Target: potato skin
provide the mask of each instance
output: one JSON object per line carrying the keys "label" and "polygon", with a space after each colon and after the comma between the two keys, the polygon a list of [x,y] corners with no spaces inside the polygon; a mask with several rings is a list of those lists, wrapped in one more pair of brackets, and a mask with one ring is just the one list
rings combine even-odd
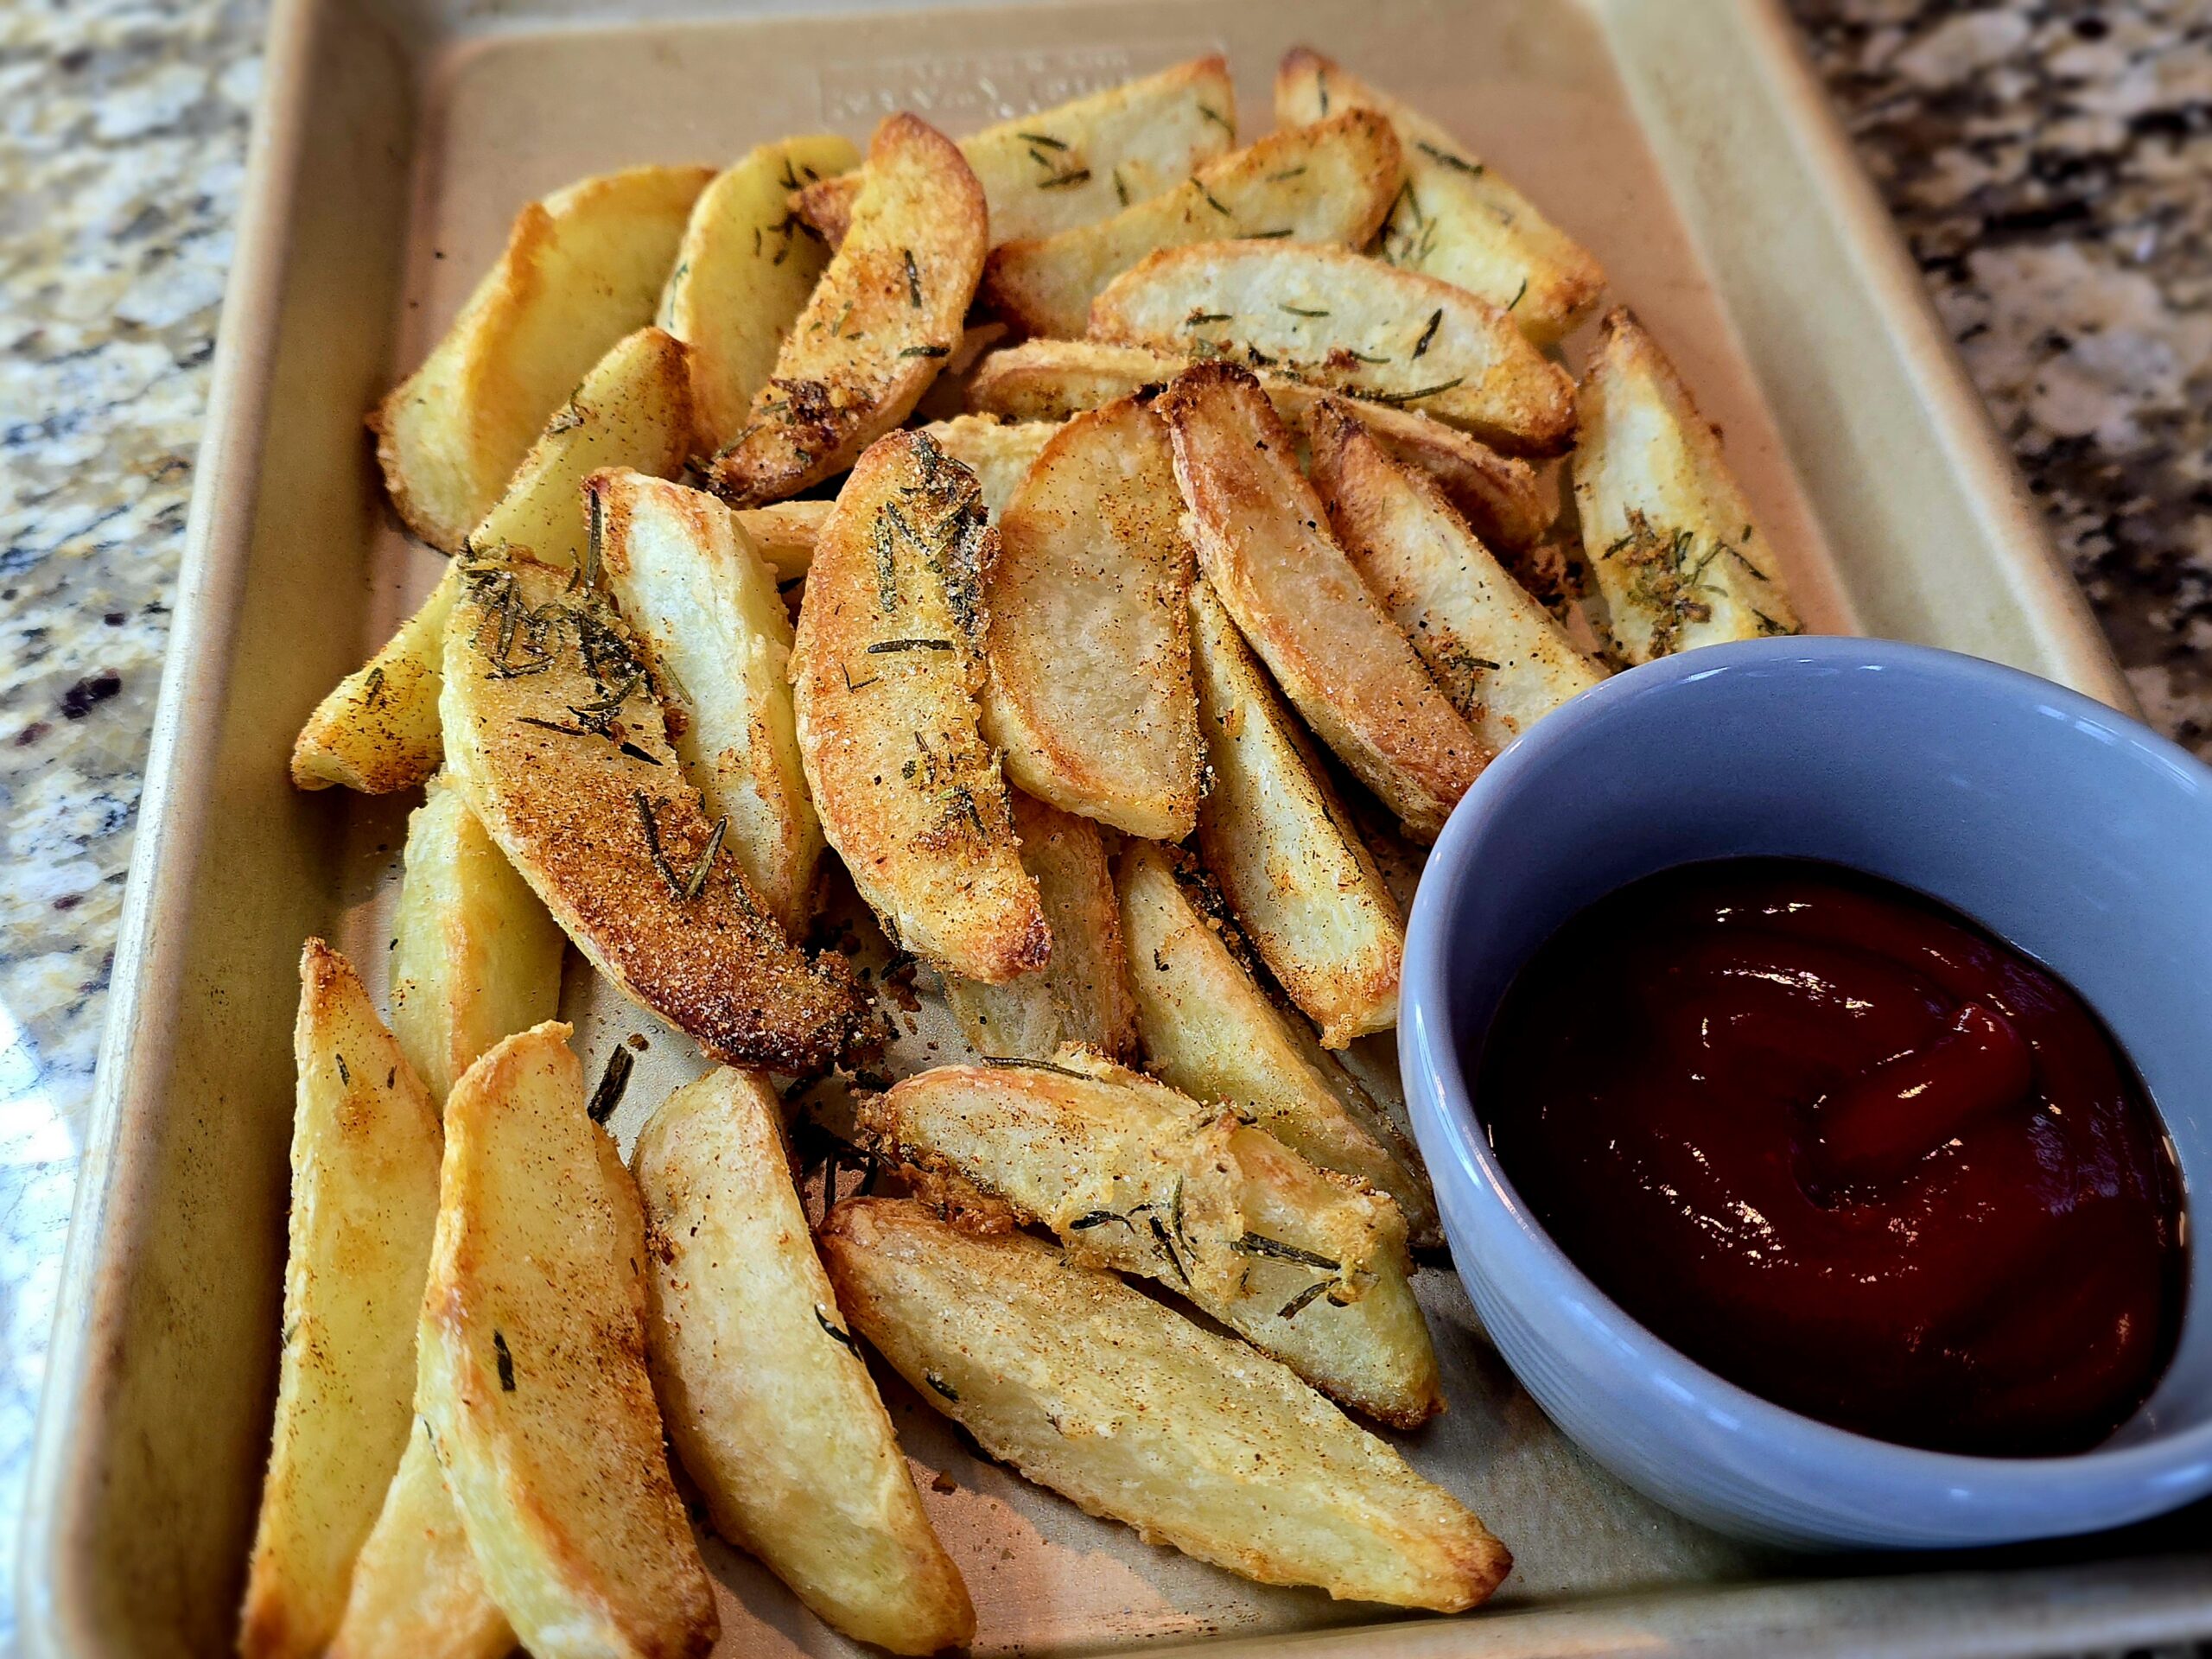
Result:
{"label": "potato skin", "polygon": [[924,433],[894,432],[861,455],[815,547],[791,666],[801,754],[825,836],[893,938],[944,970],[994,985],[1046,964],[1052,943],[1035,882],[1022,868],[998,759],[981,736],[978,705],[988,621],[983,594],[997,539],[984,520],[976,477]]}
{"label": "potato skin", "polygon": [[848,468],[871,442],[903,422],[962,340],[963,321],[982,270],[988,238],[983,189],[952,142],[910,114],[887,118],[875,130],[850,227],[778,353],[773,372],[753,399],[747,420],[713,461],[713,486],[736,507],[755,506],[789,496]]}

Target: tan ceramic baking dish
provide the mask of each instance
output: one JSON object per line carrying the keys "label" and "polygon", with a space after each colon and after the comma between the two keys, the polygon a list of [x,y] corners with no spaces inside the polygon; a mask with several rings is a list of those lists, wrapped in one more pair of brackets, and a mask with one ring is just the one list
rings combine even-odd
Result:
{"label": "tan ceramic baking dish", "polygon": [[[359,415],[442,327],[521,201],[582,173],[639,161],[724,158],[784,131],[868,129],[882,111],[906,106],[957,131],[1206,49],[1230,53],[1249,128],[1265,127],[1268,74],[1286,45],[1310,40],[1446,118],[1592,245],[1717,416],[1815,627],[1922,639],[2015,663],[2124,705],[2128,694],[1776,12],[1756,0],[1497,0],[1453,8],[1402,0],[1092,0],[990,12],[810,6],[802,17],[742,0],[278,0],[194,514],[35,1461],[21,1586],[30,1653],[143,1656],[227,1650],[267,1433],[276,1349],[291,1084],[289,1039],[300,938],[322,930],[376,963],[407,803],[294,793],[283,760],[302,715],[429,582],[435,560],[400,537],[380,501]],[[1408,1449],[1420,1466],[1468,1497],[1515,1548],[1519,1566],[1493,1609],[1465,1620],[1375,1623],[1376,1611],[1247,1585],[1088,1518],[988,1464],[894,1386],[891,1402],[917,1467],[952,1480],[928,1500],[976,1596],[985,1651],[1058,1654],[1204,1640],[1221,1652],[1534,1655],[1989,1654],[2133,1643],[2212,1625],[2212,1557],[2202,1515],[2140,1535],[1972,1562],[1776,1560],[1705,1534],[1623,1491],[1552,1432],[1483,1343],[1451,1274],[1422,1274],[1454,1409]],[[757,1568],[711,1543],[731,1656],[846,1651]],[[636,1020],[578,978],[570,1000],[591,1051]],[[686,1066],[680,1043],[659,1040],[632,1091],[632,1112]]]}

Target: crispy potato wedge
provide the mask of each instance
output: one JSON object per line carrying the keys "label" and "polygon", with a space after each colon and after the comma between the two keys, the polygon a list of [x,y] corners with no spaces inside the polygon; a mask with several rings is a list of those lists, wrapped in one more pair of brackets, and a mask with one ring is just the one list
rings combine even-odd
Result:
{"label": "crispy potato wedge", "polygon": [[929,1403],[967,1428],[987,1452],[1095,1513],[1134,1525],[1141,1535],[1261,1582],[1314,1584],[1335,1597],[1456,1611],[1484,1600],[1510,1569],[1510,1554],[1456,1498],[1416,1476],[1392,1448],[1354,1424],[1280,1363],[1203,1329],[1106,1272],[1069,1262],[1061,1251],[1024,1234],[983,1237],[957,1231],[912,1202],[856,1198],[831,1211],[820,1240],[826,1266],[851,1321]]}
{"label": "crispy potato wedge", "polygon": [[800,761],[787,670],[793,630],[774,577],[722,503],[703,493],[626,471],[596,475],[588,486],[601,537],[604,578],[645,651],[654,681],[682,711],[671,740],[687,777],[701,793],[708,817],[728,823],[727,842],[748,883],[789,936],[802,938],[811,916],[823,838]]}
{"label": "crispy potato wedge", "polygon": [[1195,1100],[1230,1103],[1313,1165],[1366,1181],[1396,1200],[1414,1243],[1425,1247],[1440,1239],[1435,1206],[1416,1152],[1401,1143],[1389,1122],[1295,1018],[1271,1002],[1237,953],[1224,908],[1192,866],[1173,849],[1135,842],[1123,850],[1116,871],[1123,938],[1142,1051],[1150,1071]]}
{"label": "crispy potato wedge", "polygon": [[982,270],[988,238],[983,189],[952,142],[912,116],[898,113],[880,124],[874,137],[851,226],[777,354],[773,370],[735,435],[715,458],[710,476],[715,488],[736,506],[753,506],[791,495],[849,467],[871,442],[903,422],[963,338],[963,323]]}
{"label": "crispy potato wedge", "polygon": [[1059,429],[1057,424],[1029,422],[1008,423],[981,416],[960,416],[920,428],[944,453],[972,471],[981,489],[981,499],[990,524],[996,524],[1036,460]]}
{"label": "crispy potato wedge", "polygon": [[1180,840],[1192,832],[1198,813],[1200,757],[1186,601],[1193,557],[1180,530],[1173,453],[1161,423],[1135,399],[1122,399],[1068,422],[1041,453],[998,520],[1000,552],[985,588],[990,613],[989,675],[982,698],[982,728],[1015,785],[1059,807],[1149,839]]}
{"label": "crispy potato wedge", "polygon": [[537,1656],[703,1656],[719,1631],[713,1592],[664,1459],[661,1425],[645,1361],[640,1275],[642,1243],[634,1195],[618,1202],[600,1129],[587,1119],[582,1068],[567,1045],[569,1027],[552,1021],[502,1041],[467,1071],[450,1096],[435,1242],[421,1314],[418,1404],[487,1589],[524,1645]]}
{"label": "crispy potato wedge", "polygon": [[982,279],[982,296],[997,314],[1027,334],[1075,337],[1087,331],[1093,299],[1111,280],[1156,250],[1239,235],[1363,247],[1380,226],[1402,180],[1402,156],[1387,120],[1371,111],[1352,111],[1313,125],[1275,133],[1200,167],[1180,186],[1096,223],[1049,236],[1005,241],[993,250]]}
{"label": "crispy potato wedge", "polygon": [[1328,531],[1323,506],[1293,457],[1293,441],[1249,372],[1211,363],[1185,372],[1154,405],[1170,429],[1189,534],[1211,587],[1310,728],[1421,837],[1433,841],[1452,808],[1491,757],[1375,600]]}
{"label": "crispy potato wedge", "polygon": [[995,554],[996,534],[985,524],[976,477],[925,434],[901,431],[877,442],[855,467],[818,542],[804,596],[791,667],[801,756],[825,834],[893,940],[949,972],[994,984],[1046,964],[1052,940],[1035,882],[1022,868],[998,759],[981,735],[977,702],[984,675],[984,583]]}
{"label": "crispy potato wedge", "polygon": [[570,569],[585,562],[588,531],[581,492],[586,479],[602,467],[627,467],[664,479],[682,473],[692,443],[693,408],[685,346],[676,337],[655,327],[626,336],[597,364],[570,400],[553,416],[499,499],[470,534],[469,545],[480,555],[505,548],[526,551],[542,563]]}
{"label": "crispy potato wedge", "polygon": [[366,664],[341,681],[315,709],[296,740],[289,766],[292,783],[305,791],[340,786],[370,794],[395,792],[421,784],[436,771],[443,753],[437,710],[445,626],[461,585],[458,566],[448,566],[425,601]]}
{"label": "crispy potato wedge", "polygon": [[696,454],[709,456],[737,436],[829,259],[829,248],[785,205],[791,192],[858,166],[860,155],[849,141],[836,134],[786,138],[757,147],[709,183],[693,205],[658,308],[660,326],[687,344],[696,419]]}
{"label": "crispy potato wedge", "polygon": [[735,522],[781,587],[804,577],[810,563],[814,544],[835,504],[832,500],[811,499],[781,502],[735,512]]}
{"label": "crispy potato wedge", "polygon": [[1605,277],[1595,257],[1552,222],[1528,199],[1435,122],[1355,78],[1333,61],[1304,47],[1285,54],[1274,88],[1276,119],[1284,126],[1309,123],[1346,108],[1372,108],[1388,116],[1405,152],[1406,180],[1382,233],[1382,255],[1392,264],[1452,283],[1507,309],[1525,335],[1538,344],[1552,344],[1588,316],[1601,298]]}
{"label": "crispy potato wedge", "polygon": [[1508,451],[1545,455],[1565,449],[1574,434],[1574,382],[1523,336],[1498,308],[1433,278],[1384,265],[1345,248],[1279,241],[1211,241],[1161,250],[1127,270],[1096,296],[1090,331],[1100,339],[1215,359],[1243,359],[1390,407],[1425,413]]}
{"label": "crispy potato wedge", "polygon": [[683,777],[642,654],[629,630],[590,587],[574,593],[563,573],[526,559],[472,566],[469,588],[455,606],[448,632],[442,709],[448,766],[469,807],[580,950],[620,988],[694,1037],[715,1058],[801,1071],[836,1056],[862,1011],[842,960],[827,955],[810,964],[770,915]]}
{"label": "crispy potato wedge", "polygon": [[1340,545],[1480,741],[1501,749],[1546,713],[1605,677],[1603,669],[1578,650],[1550,613],[1503,568],[1428,477],[1393,460],[1339,398],[1320,404],[1308,424],[1313,478]]}
{"label": "crispy potato wedge", "polygon": [[452,553],[497,500],[540,431],[591,369],[621,338],[650,323],[693,204],[713,175],[707,168],[650,166],[586,179],[520,211],[499,260],[480,283],[447,334],[416,371],[391,391],[370,418],[390,494],[409,526],[434,545]]}
{"label": "crispy potato wedge", "polygon": [[1052,1231],[1075,1260],[1153,1279],[1178,1292],[1334,1398],[1398,1427],[1413,1427],[1443,1408],[1433,1348],[1408,1284],[1404,1221],[1388,1197],[1319,1171],[1265,1133],[1147,1077],[1072,1049],[1036,1067],[943,1066],[907,1079],[861,1108],[861,1123],[878,1151],[930,1170],[947,1169]]}
{"label": "crispy potato wedge", "polygon": [[1077,1044],[1119,1059],[1135,1054],[1135,1006],[1128,991],[1112,871],[1096,825],[1014,789],[1009,803],[1023,866],[1037,884],[1054,944],[1047,964],[993,986],[948,975],[943,995],[974,1050],[984,1056],[1046,1059],[1065,1044]]}
{"label": "crispy potato wedge", "polygon": [[927,1654],[973,1639],[976,1617],[963,1580],[931,1529],[876,1387],[848,1332],[793,1186],[777,1092],[760,1076],[722,1068],[675,1092],[640,1132],[634,1160],[649,1226],[647,1357],[670,1438],[721,1535],[762,1559],[820,1618],[849,1636],[904,1654]]}
{"label": "crispy potato wedge", "polygon": [[[1236,117],[1233,90],[1225,60],[1216,54],[1046,110],[1003,121],[961,141],[959,148],[984,188],[993,243],[1041,237],[1095,223],[1182,183],[1197,168],[1225,152],[1233,143]],[[851,175],[804,187],[791,199],[793,209],[835,245],[842,240],[861,181]]]}
{"label": "crispy potato wedge", "polygon": [[1633,664],[1704,645],[1801,631],[1798,618],[1747,500],[1726,462],[1717,431],[1702,416],[1671,364],[1630,312],[1618,308],[1605,317],[1597,348],[1585,369],[1579,400],[1583,435],[1573,462],[1573,493],[1583,543],[1612,642]]}
{"label": "crispy potato wedge", "polygon": [[392,1029],[415,1071],[441,1105],[461,1071],[500,1039],[555,1017],[559,1000],[564,939],[542,903],[469,810],[462,791],[441,774],[429,780],[425,803],[410,816],[391,954]]}
{"label": "crispy potato wedge", "polygon": [[[1354,401],[1349,407],[1395,458],[1429,474],[1478,533],[1498,547],[1516,550],[1533,545],[1545,534],[1553,516],[1534,468],[1522,459],[1501,454],[1479,441],[1425,415],[1370,401]],[[1058,421],[1149,387],[1164,386],[1189,365],[1189,359],[1153,347],[1037,338],[993,353],[983,360],[969,385],[971,407],[1015,422]],[[1301,427],[1325,390],[1277,373],[1258,371],[1259,382],[1285,423]]]}
{"label": "crispy potato wedge", "polygon": [[1323,1043],[1339,1049],[1354,1038],[1394,1027],[1404,931],[1399,906],[1304,736],[1211,589],[1201,582],[1191,594],[1193,651],[1201,723],[1213,784],[1199,810],[1198,834],[1203,857],[1255,950],[1293,1001],[1320,1027]]}
{"label": "crispy potato wedge", "polygon": [[430,1442],[428,1427],[417,1420],[376,1522],[355,1563],[342,1621],[328,1650],[328,1659],[417,1659],[434,1653],[440,1659],[504,1659],[515,1649],[515,1632],[488,1593]]}
{"label": "crispy potato wedge", "polygon": [[300,962],[301,998],[295,1031],[297,1086],[291,1154],[292,1183],[279,1381],[271,1446],[243,1608],[239,1649],[245,1659],[289,1659],[320,1654],[340,1624],[355,1558],[370,1531],[408,1439],[413,1382],[410,1312],[418,1303],[430,1255],[441,1144],[437,1108],[377,1014],[351,963],[320,939],[308,940]]}

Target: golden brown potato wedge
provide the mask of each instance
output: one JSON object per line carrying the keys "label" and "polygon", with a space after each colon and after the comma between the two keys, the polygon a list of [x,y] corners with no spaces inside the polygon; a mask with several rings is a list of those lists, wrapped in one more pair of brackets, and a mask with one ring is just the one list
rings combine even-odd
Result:
{"label": "golden brown potato wedge", "polygon": [[963,321],[981,272],[988,239],[982,188],[952,142],[910,114],[884,120],[874,135],[850,228],[779,351],[768,383],[755,395],[747,419],[712,464],[714,486],[736,506],[752,506],[791,495],[849,467],[869,442],[904,421],[962,339]]}
{"label": "golden brown potato wedge", "polygon": [[823,838],[801,766],[787,671],[793,632],[772,575],[724,505],[702,492],[628,472],[599,474],[589,483],[606,582],[646,652],[653,680],[682,712],[673,727],[673,747],[709,818],[728,822],[728,846],[753,891],[790,937],[803,938],[812,912]]}
{"label": "golden brown potato wedge", "polygon": [[835,134],[787,138],[760,146],[715,178],[695,201],[659,304],[659,324],[688,345],[696,429],[695,454],[709,455],[736,437],[829,259],[829,249],[785,205],[791,192],[858,166],[859,154],[849,140]]}
{"label": "golden brown potato wedge", "polygon": [[927,1654],[973,1639],[976,1617],[963,1580],[931,1528],[878,1391],[846,1328],[792,1184],[778,1094],[760,1076],[722,1068],[677,1091],[640,1132],[634,1161],[649,1227],[647,1357],[671,1440],[721,1535],[760,1558],[822,1618],[847,1635],[904,1654]]}
{"label": "golden brown potato wedge", "polygon": [[1271,1003],[1236,952],[1225,912],[1195,868],[1173,849],[1133,842],[1122,854],[1116,874],[1131,988],[1135,995],[1141,1046],[1150,1071],[1195,1100],[1227,1103],[1314,1165],[1369,1182],[1396,1200],[1414,1243],[1425,1247],[1440,1239],[1433,1199],[1414,1151],[1296,1018]]}
{"label": "golden brown potato wedge", "polygon": [[[1003,121],[961,141],[959,148],[984,188],[993,243],[1046,236],[1096,222],[1180,184],[1199,166],[1225,152],[1233,143],[1236,117],[1233,91],[1225,60],[1219,54],[1191,61],[1046,110]],[[835,245],[842,239],[859,187],[858,176],[848,175],[804,187],[792,200],[793,208]]]}
{"label": "golden brown potato wedge", "polygon": [[1307,123],[1346,108],[1373,108],[1388,116],[1405,152],[1406,180],[1382,233],[1382,254],[1391,263],[1452,283],[1507,309],[1523,333],[1538,344],[1553,343],[1587,316],[1601,298],[1605,277],[1597,261],[1503,177],[1436,124],[1306,48],[1287,52],[1278,70],[1274,94],[1276,119],[1285,126]]}
{"label": "golden brown potato wedge", "polygon": [[1380,607],[1327,529],[1325,510],[1293,457],[1293,440],[1249,372],[1211,363],[1185,372],[1155,405],[1173,435],[1176,469],[1200,567],[1216,594],[1306,721],[1405,823],[1409,833],[1430,841],[1491,756],[1434,683],[1412,648]]}
{"label": "golden brown potato wedge", "polygon": [[995,526],[1034,462],[1059,429],[1056,424],[1031,422],[1008,423],[985,417],[963,415],[920,428],[945,454],[973,472],[980,487],[982,502],[989,522]]}
{"label": "golden brown potato wedge", "polygon": [[986,1451],[1094,1513],[1128,1522],[1143,1535],[1262,1582],[1315,1584],[1335,1597],[1453,1611],[1484,1600],[1510,1569],[1510,1554],[1458,1500],[1415,1475],[1392,1448],[1354,1424],[1280,1363],[1198,1326],[1105,1272],[1070,1262],[1058,1249],[1023,1234],[982,1237],[955,1230],[912,1202],[854,1199],[831,1211],[821,1240],[826,1266],[852,1322],[931,1405],[967,1427]]}
{"label": "golden brown potato wedge", "polygon": [[521,210],[499,260],[480,283],[447,334],[417,370],[389,394],[371,419],[388,489],[410,527],[436,547],[453,552],[496,501],[540,431],[599,359],[626,335],[650,323],[693,203],[713,175],[707,168],[653,166],[586,179]]}
{"label": "golden brown potato wedge", "polygon": [[984,520],[976,477],[924,434],[901,431],[878,441],[855,467],[817,544],[791,663],[799,741],[808,781],[827,837],[894,940],[946,970],[993,984],[1046,964],[1052,942],[1035,882],[1022,868],[998,759],[980,734],[978,707],[988,620],[982,595],[997,539]]}
{"label": "golden brown potato wedge", "polygon": [[1353,1038],[1394,1027],[1404,931],[1399,906],[1304,736],[1211,589],[1201,582],[1192,594],[1192,641],[1203,734],[1213,782],[1199,811],[1198,835],[1204,859],[1260,957],[1294,1001],[1320,1027],[1323,1043],[1339,1049]]}
{"label": "golden brown potato wedge", "polygon": [[458,565],[449,565],[423,604],[367,664],[341,681],[318,705],[297,736],[290,760],[291,782],[305,791],[340,786],[371,794],[394,792],[420,784],[436,771],[443,752],[437,711],[444,627],[461,584]]}
{"label": "golden brown potato wedge", "polygon": [[1402,177],[1402,156],[1387,120],[1371,111],[1354,111],[1309,126],[1273,134],[1201,167],[1181,186],[1096,223],[1046,237],[1006,241],[993,250],[983,276],[982,295],[997,313],[1025,333],[1074,337],[1086,332],[1094,297],[1116,276],[1156,250],[1239,235],[1363,247],[1384,219]]}
{"label": "golden brown potato wedge", "polygon": [[814,543],[835,505],[831,500],[808,499],[782,502],[735,512],[735,522],[781,587],[804,577],[811,559]]}
{"label": "golden brown potato wedge", "polygon": [[[1420,413],[1370,401],[1355,401],[1349,407],[1395,458],[1428,473],[1479,534],[1497,547],[1516,550],[1533,545],[1543,536],[1554,516],[1534,468],[1525,461],[1500,454],[1475,438]],[[1189,359],[1149,347],[1096,341],[1034,339],[986,357],[969,385],[971,407],[1014,422],[1058,421],[1150,387],[1164,386],[1189,365]],[[1260,383],[1285,423],[1300,427],[1325,391],[1278,373],[1257,371]]]}
{"label": "golden brown potato wedge", "polygon": [[1047,964],[995,986],[946,976],[943,995],[973,1048],[981,1055],[1045,1059],[1067,1043],[1078,1044],[1118,1059],[1133,1058],[1135,1052],[1135,1007],[1128,988],[1117,904],[1108,856],[1097,826],[1014,789],[1008,798],[1023,866],[1037,883],[1053,944]]}
{"label": "golden brown potato wedge", "polygon": [[239,1646],[245,1659],[302,1659],[321,1653],[340,1623],[356,1556],[371,1530],[410,1430],[413,1371],[412,1309],[420,1302],[436,1209],[441,1135],[436,1106],[377,1014],[350,963],[319,939],[308,940],[300,963],[302,990],[295,1034],[297,1084],[291,1155],[292,1183],[279,1381],[273,1434],[244,1605]]}
{"label": "golden brown potato wedge", "polygon": [[1193,557],[1181,531],[1173,453],[1162,423],[1136,399],[1122,399],[1071,419],[1043,450],[998,519],[1000,553],[985,588],[990,615],[989,674],[982,699],[982,728],[1015,785],[1059,807],[1149,839],[1180,840],[1191,833],[1198,813],[1200,757],[1186,601]]}
{"label": "golden brown potato wedge", "polygon": [[470,808],[581,950],[620,988],[694,1037],[715,1058],[802,1071],[834,1058],[861,1012],[842,963],[831,955],[810,963],[769,914],[682,774],[642,653],[626,627],[590,586],[572,593],[568,575],[531,561],[476,565],[448,626],[442,707],[448,766]]}
{"label": "golden brown potato wedge", "polygon": [[665,1462],[661,1421],[645,1363],[639,1231],[634,1192],[618,1200],[601,1131],[587,1118],[582,1068],[568,1046],[569,1027],[551,1021],[502,1041],[467,1071],[449,1098],[436,1236],[420,1320],[418,1404],[488,1591],[524,1646],[544,1659],[614,1654],[693,1659],[709,1649],[719,1630],[712,1590]]}
{"label": "golden brown potato wedge", "polygon": [[1515,453],[1551,454],[1567,447],[1574,431],[1574,382],[1518,332],[1498,308],[1433,278],[1382,264],[1343,247],[1248,240],[1200,243],[1154,253],[1115,279],[1093,302],[1090,331],[1100,339],[1267,367],[1388,406],[1424,413]]}
{"label": "golden brown potato wedge", "polygon": [[1716,429],[1703,417],[1668,359],[1628,310],[1617,308],[1605,319],[1598,346],[1586,367],[1579,399],[1583,434],[1573,463],[1574,498],[1584,549],[1602,604],[1602,620],[1620,653],[1633,664],[1704,645],[1800,631],[1798,618],[1747,500],[1727,466]]}
{"label": "golden brown potato wedge", "polygon": [[456,1077],[500,1039],[550,1019],[557,1013],[564,940],[543,906],[469,810],[461,791],[442,775],[431,779],[425,802],[410,817],[391,953],[392,1028],[399,1044],[435,1100],[442,1104]]}
{"label": "golden brown potato wedge", "polygon": [[1393,460],[1341,400],[1330,398],[1318,407],[1308,424],[1313,478],[1340,545],[1479,740],[1492,748],[1502,748],[1546,713],[1605,677],[1603,669],[1578,650],[1550,613],[1503,569],[1427,476]]}
{"label": "golden brown potato wedge", "polygon": [[469,544],[479,555],[505,549],[526,552],[539,562],[566,569],[583,563],[588,531],[581,493],[586,478],[603,468],[626,466],[662,479],[680,474],[690,449],[693,413],[686,350],[680,340],[652,327],[625,337],[592,370],[575,395],[552,418],[498,502],[470,534]]}
{"label": "golden brown potato wedge", "polygon": [[515,1632],[489,1595],[430,1442],[428,1427],[417,1420],[377,1521],[355,1563],[343,1619],[327,1653],[330,1659],[503,1659],[514,1650]]}
{"label": "golden brown potato wedge", "polygon": [[1264,1132],[1099,1058],[1070,1048],[1055,1061],[1020,1066],[943,1066],[907,1079],[861,1109],[861,1123],[878,1151],[931,1171],[947,1169],[1052,1230],[1076,1260],[1154,1279],[1180,1294],[1334,1398],[1398,1427],[1413,1427],[1443,1408],[1433,1348],[1408,1284],[1403,1218],[1389,1198],[1319,1171]]}

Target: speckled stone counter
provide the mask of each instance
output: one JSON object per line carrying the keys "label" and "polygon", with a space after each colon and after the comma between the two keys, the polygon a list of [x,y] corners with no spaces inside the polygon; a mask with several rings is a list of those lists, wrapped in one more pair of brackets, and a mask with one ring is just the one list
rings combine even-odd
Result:
{"label": "speckled stone counter", "polygon": [[[12,1566],[18,1493],[104,1002],[258,69],[258,0],[12,0],[0,10],[0,321],[9,341],[0,378],[0,1561]],[[1955,5],[1935,0],[1792,0],[1813,57],[1900,221],[1975,378],[2024,464],[2152,719],[2209,755],[2212,749],[2212,3]],[[12,1637],[12,1573],[0,1582],[0,1644]]]}

